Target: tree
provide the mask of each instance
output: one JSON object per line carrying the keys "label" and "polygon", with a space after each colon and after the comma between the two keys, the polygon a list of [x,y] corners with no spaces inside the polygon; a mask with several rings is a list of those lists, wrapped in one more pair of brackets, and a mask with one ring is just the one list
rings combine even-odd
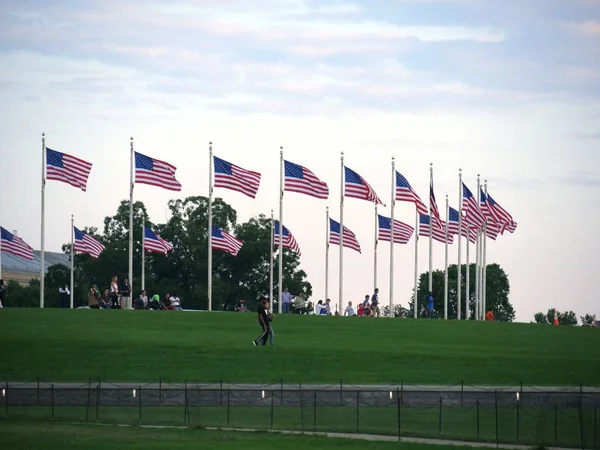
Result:
{"label": "tree", "polygon": [[548,323],[553,323],[554,317],[554,313],[556,310],[559,324],[562,325],[577,325],[577,319],[576,315],[573,311],[561,312],[553,308],[549,308],[546,315]]}
{"label": "tree", "polygon": [[596,322],[595,315],[594,315],[586,313],[584,316],[580,316],[580,318],[583,326],[584,325],[592,325]]}
{"label": "tree", "polygon": [[[497,264],[489,264],[486,269],[486,308],[493,312],[496,321],[511,322],[515,319],[514,309],[508,298],[510,290],[508,278],[503,269]],[[469,318],[473,318],[475,303],[475,277],[476,271],[475,264],[471,264],[469,268],[470,272],[470,287],[467,297],[466,293],[466,265],[462,265],[461,276],[462,293],[461,298],[461,317],[464,317],[464,302],[468,296],[469,303]],[[450,265],[448,269],[448,319],[456,319],[457,315],[457,265]],[[434,308],[443,318],[444,304],[444,271],[434,270],[432,283],[433,287],[432,293],[434,297]],[[419,316],[423,317],[425,304],[424,300],[428,292],[428,272],[424,272],[419,276],[418,295]],[[413,316],[413,301],[412,296],[409,302],[409,315]]]}
{"label": "tree", "polygon": [[548,324],[547,315],[541,312],[539,312],[534,315],[535,322],[539,324]]}

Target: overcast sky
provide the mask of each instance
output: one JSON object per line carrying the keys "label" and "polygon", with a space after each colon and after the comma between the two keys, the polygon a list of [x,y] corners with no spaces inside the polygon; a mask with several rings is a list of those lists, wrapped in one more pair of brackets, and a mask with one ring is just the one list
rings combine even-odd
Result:
{"label": "overcast sky", "polygon": [[[436,193],[442,212],[446,193],[453,208],[458,204],[458,167],[463,169],[467,185],[475,192],[477,172],[489,180],[489,192],[520,223],[517,232],[488,243],[488,262],[501,264],[510,277],[512,301],[520,321],[532,320],[534,312],[552,307],[600,314],[599,274],[600,184],[600,0],[370,0],[231,0],[145,1],[5,0],[0,7],[0,144],[2,175],[1,226],[15,231],[36,249],[40,246],[40,133],[46,131],[48,147],[78,156],[94,163],[86,193],[52,180],[47,187],[46,249],[56,251],[69,239],[70,213],[75,214],[76,226],[102,226],[103,217],[114,214],[119,201],[128,197],[129,137],[134,135],[136,151],[174,163],[183,189],[177,196],[208,195],[208,141],[213,140],[215,155],[264,175],[255,201],[223,188],[215,191],[238,210],[240,222],[278,206],[279,145],[283,145],[287,160],[306,166],[330,185],[330,199],[326,201],[291,193],[285,196],[284,223],[296,237],[302,250],[302,266],[312,284],[316,301],[324,295],[325,207],[339,220],[340,152],[344,150],[347,165],[368,180],[389,207],[391,188],[391,156],[425,202],[428,196],[429,162],[433,162]],[[347,198],[344,223],[357,235],[364,253],[345,249],[345,300],[359,300],[373,289],[374,205]],[[413,283],[414,243],[396,245],[395,302],[407,306]],[[165,222],[167,201],[175,194],[155,187],[139,185],[134,197],[147,205],[153,222]],[[379,284],[382,302],[387,304],[389,243],[379,248]],[[330,261],[330,297],[337,304],[338,249],[332,247]],[[414,224],[414,206],[399,202],[395,217]],[[419,271],[428,270],[428,244],[420,240]],[[444,269],[444,248],[434,245],[434,268]],[[451,262],[456,262],[457,245],[451,246]]]}

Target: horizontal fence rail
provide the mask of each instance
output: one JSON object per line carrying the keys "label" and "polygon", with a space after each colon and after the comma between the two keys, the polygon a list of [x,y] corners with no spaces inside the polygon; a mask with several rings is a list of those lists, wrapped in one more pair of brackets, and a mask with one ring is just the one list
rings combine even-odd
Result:
{"label": "horizontal fence rail", "polygon": [[4,408],[0,418],[82,421],[140,424],[287,430],[359,433],[482,441],[499,443],[582,448],[600,448],[600,387],[586,387],[468,386],[463,383],[451,386],[381,385],[375,386],[339,384],[327,385],[306,385],[282,383],[259,385],[223,383],[168,383],[161,380],[156,383],[111,383],[91,380],[86,383],[0,383]]}

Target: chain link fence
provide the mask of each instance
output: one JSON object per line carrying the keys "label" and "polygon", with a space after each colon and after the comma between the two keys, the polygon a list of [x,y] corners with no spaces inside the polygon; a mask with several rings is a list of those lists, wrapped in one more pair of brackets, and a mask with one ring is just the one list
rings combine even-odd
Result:
{"label": "chain link fence", "polygon": [[526,387],[502,388],[477,387],[461,385],[438,387],[400,385],[388,386],[316,385],[293,385],[281,383],[265,385],[205,384],[183,383],[114,384],[98,381],[83,384],[2,383],[3,412],[0,416],[22,419],[47,419],[68,421],[256,429],[358,433],[494,442],[498,443],[581,448],[600,448],[600,389],[587,387],[544,389]]}

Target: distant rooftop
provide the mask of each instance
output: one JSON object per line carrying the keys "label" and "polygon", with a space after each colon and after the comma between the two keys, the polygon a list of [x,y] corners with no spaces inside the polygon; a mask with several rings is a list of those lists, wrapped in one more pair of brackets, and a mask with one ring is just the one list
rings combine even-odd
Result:
{"label": "distant rooftop", "polygon": [[[34,250],[34,259],[30,260],[20,257],[18,257],[3,251],[1,255],[2,271],[25,272],[39,275],[41,262],[40,251]],[[46,251],[44,257],[45,257],[44,264],[47,272],[48,267],[57,264],[63,264],[70,267],[69,255],[62,253]]]}

